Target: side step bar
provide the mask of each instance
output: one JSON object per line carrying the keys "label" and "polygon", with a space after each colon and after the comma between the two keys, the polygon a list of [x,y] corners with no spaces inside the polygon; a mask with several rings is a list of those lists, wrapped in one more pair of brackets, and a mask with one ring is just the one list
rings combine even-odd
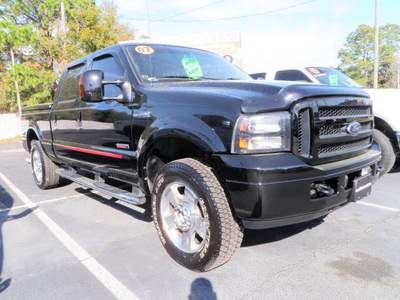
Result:
{"label": "side step bar", "polygon": [[138,190],[138,196],[133,196],[134,194],[119,188],[112,186],[100,181],[94,180],[84,176],[77,173],[73,170],[67,169],[62,169],[56,169],[56,173],[62,177],[75,182],[88,188],[96,190],[102,193],[107,195],[118,199],[131,204],[138,205],[144,204],[146,201],[145,195]]}

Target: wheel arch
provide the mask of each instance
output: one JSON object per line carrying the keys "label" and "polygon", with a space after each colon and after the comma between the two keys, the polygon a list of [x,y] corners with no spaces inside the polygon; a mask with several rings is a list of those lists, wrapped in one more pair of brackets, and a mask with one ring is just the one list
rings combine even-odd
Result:
{"label": "wheel arch", "polygon": [[[156,178],[154,178],[163,165],[177,159],[191,157],[204,158],[208,158],[213,151],[213,149],[198,138],[185,136],[174,134],[173,130],[171,129],[164,132],[157,137],[155,137],[145,145],[140,153],[138,161],[138,174],[142,181],[145,188],[148,193],[151,192],[149,186],[148,180],[152,181]],[[154,163],[149,160],[154,157],[158,158],[162,161],[155,161]]]}
{"label": "wheel arch", "polygon": [[42,142],[42,138],[38,129],[34,127],[30,127],[27,131],[26,137],[26,141],[29,153],[31,150],[32,146],[31,144],[33,140],[38,140],[41,144]]}
{"label": "wheel arch", "polygon": [[388,123],[383,119],[379,117],[375,116],[374,118],[375,128],[376,129],[380,131],[389,138],[390,141],[392,145],[396,150],[397,151],[399,151],[399,145],[397,144],[396,133]]}

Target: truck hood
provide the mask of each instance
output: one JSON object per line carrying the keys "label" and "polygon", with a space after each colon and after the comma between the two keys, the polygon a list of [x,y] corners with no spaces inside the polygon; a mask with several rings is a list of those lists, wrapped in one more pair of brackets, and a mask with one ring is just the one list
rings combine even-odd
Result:
{"label": "truck hood", "polygon": [[292,103],[306,98],[325,97],[362,97],[369,98],[369,95],[361,89],[355,88],[345,88],[308,84],[295,84],[292,82],[282,82],[250,81],[231,81],[205,81],[185,82],[161,84],[154,88],[160,88],[166,91],[177,93],[187,93],[201,95],[208,94],[224,96],[238,99],[242,101],[241,109],[243,113],[253,113],[265,111],[284,110],[288,109]]}

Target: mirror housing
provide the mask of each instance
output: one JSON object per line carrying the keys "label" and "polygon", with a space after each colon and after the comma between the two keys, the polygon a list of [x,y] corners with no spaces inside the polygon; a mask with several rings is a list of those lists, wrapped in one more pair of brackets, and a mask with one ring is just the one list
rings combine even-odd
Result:
{"label": "mirror housing", "polygon": [[81,76],[79,84],[79,88],[80,96],[82,101],[91,102],[99,102],[103,101],[103,87],[102,83],[104,78],[104,72],[100,70],[89,70],[84,72]]}
{"label": "mirror housing", "polygon": [[[81,100],[88,102],[99,102],[109,100],[113,100],[117,101],[121,103],[130,103],[132,96],[132,88],[131,84],[127,78],[124,78],[120,80],[112,81],[104,81],[104,72],[101,70],[86,70],[81,76],[79,84],[80,86],[79,88]],[[118,86],[121,90],[121,94],[115,97],[104,97],[104,85],[111,84]]]}

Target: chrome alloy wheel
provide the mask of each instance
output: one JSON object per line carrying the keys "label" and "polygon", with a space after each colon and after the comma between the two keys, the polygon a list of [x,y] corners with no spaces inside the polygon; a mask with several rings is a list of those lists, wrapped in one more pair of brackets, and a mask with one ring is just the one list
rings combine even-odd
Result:
{"label": "chrome alloy wheel", "polygon": [[42,182],[43,178],[43,170],[42,161],[40,155],[41,154],[37,151],[34,151],[32,155],[32,165],[33,173],[36,179],[39,184]]}
{"label": "chrome alloy wheel", "polygon": [[182,182],[171,182],[165,189],[161,197],[160,206],[162,225],[170,240],[179,250],[188,253],[195,253],[202,249],[205,243],[208,232],[207,226],[208,220],[207,212],[205,210],[204,202],[200,200],[198,195],[186,184]]}

